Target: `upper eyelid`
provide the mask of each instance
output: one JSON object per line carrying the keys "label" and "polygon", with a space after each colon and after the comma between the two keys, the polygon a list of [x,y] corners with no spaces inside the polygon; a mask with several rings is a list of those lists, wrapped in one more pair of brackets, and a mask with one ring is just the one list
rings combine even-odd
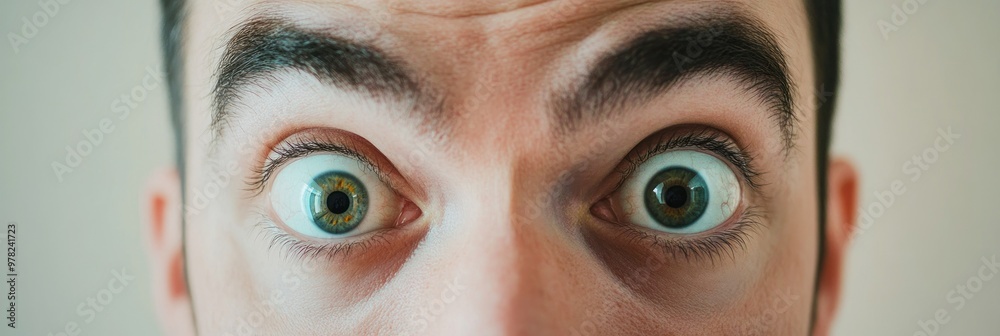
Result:
{"label": "upper eyelid", "polygon": [[[763,184],[760,180],[761,173],[754,163],[755,156],[746,149],[739,147],[734,140],[717,130],[706,128],[691,132],[674,132],[657,136],[652,144],[647,146],[640,146],[633,150],[625,159],[629,164],[619,171],[622,176],[621,180],[615,188],[616,191],[634,171],[639,166],[653,156],[661,154],[671,150],[693,147],[711,152],[719,156],[737,169],[737,170],[752,190],[759,191]],[[648,139],[642,142],[647,143]]]}
{"label": "upper eyelid", "polygon": [[247,183],[255,195],[262,192],[273,174],[280,168],[292,160],[318,153],[334,153],[351,157],[356,159],[367,168],[374,172],[382,182],[391,185],[378,164],[373,161],[349,144],[335,144],[312,138],[305,139],[287,139],[282,141],[270,151],[260,166],[254,170],[254,176]]}

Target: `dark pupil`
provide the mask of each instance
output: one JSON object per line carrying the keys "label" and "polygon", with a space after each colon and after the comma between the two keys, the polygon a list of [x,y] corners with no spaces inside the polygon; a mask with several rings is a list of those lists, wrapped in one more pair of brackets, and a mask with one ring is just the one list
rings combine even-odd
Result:
{"label": "dark pupil", "polygon": [[688,198],[688,189],[684,187],[675,185],[670,187],[665,191],[664,196],[664,204],[672,208],[680,208],[684,206],[687,202]]}
{"label": "dark pupil", "polygon": [[707,208],[709,201],[709,192],[708,187],[703,178],[695,171],[682,167],[668,167],[655,174],[646,185],[644,200],[647,210],[656,222],[668,228],[684,228],[693,224],[700,218]]}
{"label": "dark pupil", "polygon": [[345,193],[341,191],[334,191],[328,195],[326,201],[326,205],[329,211],[334,214],[341,214],[345,212],[349,209],[350,205],[350,200],[349,196]]}

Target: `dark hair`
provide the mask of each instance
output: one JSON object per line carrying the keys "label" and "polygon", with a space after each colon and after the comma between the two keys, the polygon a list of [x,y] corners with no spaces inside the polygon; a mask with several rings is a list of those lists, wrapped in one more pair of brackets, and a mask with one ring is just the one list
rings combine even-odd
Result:
{"label": "dark hair", "polygon": [[184,180],[184,165],[185,159],[184,155],[183,98],[183,59],[182,54],[184,30],[183,24],[186,13],[185,0],[160,0],[162,15],[161,42],[162,42],[163,60],[166,70],[168,86],[170,117],[175,135],[175,153],[178,170],[182,181]]}
{"label": "dark hair", "polygon": [[[805,6],[810,25],[810,33],[814,60],[815,86],[812,90],[817,105],[816,132],[817,160],[818,176],[817,183],[819,206],[819,243],[818,264],[815,281],[818,285],[824,252],[824,233],[826,213],[826,188],[828,157],[835,102],[835,95],[839,82],[840,60],[841,0],[805,0]],[[181,180],[184,180],[184,145],[183,83],[183,63],[182,52],[184,32],[183,25],[186,9],[184,0],[160,0],[162,11],[162,38],[164,57],[169,87],[171,119],[175,134],[175,153]],[[817,307],[813,304],[813,319]],[[182,196],[184,187],[182,182]]]}
{"label": "dark hair", "polygon": [[[817,141],[819,175],[821,202],[820,210],[825,203],[825,173],[835,101],[833,94],[838,86],[839,74],[841,17],[841,0],[805,0],[806,9],[810,24],[812,48],[816,81],[814,89],[817,106]],[[186,12],[185,0],[160,0],[162,12],[162,28],[161,32],[163,56],[167,74],[171,119],[175,133],[177,162],[183,176],[184,149],[183,144],[184,135],[183,120],[183,62],[182,53],[184,32],[183,25]]]}
{"label": "dark hair", "polygon": [[[819,288],[825,254],[825,223],[827,208],[827,171],[835,102],[835,93],[838,88],[840,72],[840,41],[842,18],[840,0],[806,0],[806,9],[810,24],[810,31],[814,61],[815,88],[813,88],[814,96],[817,107],[816,130],[818,210],[818,246],[817,267],[815,271],[814,288]],[[814,298],[812,308],[811,318],[814,326],[818,307]]]}

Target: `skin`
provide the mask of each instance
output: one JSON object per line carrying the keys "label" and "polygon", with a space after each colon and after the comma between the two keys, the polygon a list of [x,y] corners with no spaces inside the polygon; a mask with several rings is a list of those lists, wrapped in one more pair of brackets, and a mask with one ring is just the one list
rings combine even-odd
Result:
{"label": "skin", "polygon": [[[694,79],[616,117],[563,133],[547,114],[549,98],[557,88],[571,85],[583,66],[656,19],[702,13],[712,1],[623,2],[603,1],[532,2],[528,1],[361,1],[352,3],[245,0],[221,11],[208,1],[190,2],[185,50],[186,199],[190,202],[211,183],[219,187],[217,195],[182,219],[181,181],[175,168],[166,168],[152,176],[146,194],[147,242],[158,314],[167,334],[278,334],[579,335],[629,334],[826,335],[837,309],[844,252],[855,217],[857,175],[849,162],[830,159],[823,260],[819,260],[818,202],[812,60],[803,5],[795,0],[754,1],[743,9],[775,33],[790,71],[798,120],[793,151],[783,152],[781,135],[766,108],[730,77]],[[711,256],[687,258],[651,248],[648,240],[630,239],[609,223],[606,197],[613,192],[615,169],[635,146],[657,131],[682,132],[680,125],[709,126],[754,155],[753,163],[761,174],[759,191],[744,187],[739,216],[752,207],[761,214],[756,227],[744,236],[742,245]],[[236,116],[210,152],[213,75],[232,26],[263,9],[280,9],[294,18],[368,36],[390,54],[398,55],[447,98],[449,128],[420,124],[400,113],[403,107],[343,91],[302,74],[282,74],[242,100]],[[384,159],[403,205],[387,210],[406,214],[402,225],[390,225],[382,239],[344,255],[299,258],[271,242],[269,234],[260,228],[261,217],[274,217],[268,185],[259,194],[246,184],[274,146],[291,136],[306,134],[333,137],[347,131],[371,143],[366,154]],[[227,183],[218,183],[216,171],[229,169]],[[279,224],[275,226],[297,239],[310,240]],[[346,17],[363,24],[344,25]]]}

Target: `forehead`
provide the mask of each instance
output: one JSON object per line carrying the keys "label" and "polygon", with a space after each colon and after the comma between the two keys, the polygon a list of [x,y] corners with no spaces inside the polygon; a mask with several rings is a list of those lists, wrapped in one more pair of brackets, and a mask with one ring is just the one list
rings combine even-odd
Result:
{"label": "forehead", "polygon": [[[189,80],[196,86],[193,97],[210,97],[214,74],[232,36],[249,20],[260,16],[281,17],[302,28],[318,30],[370,44],[405,62],[421,80],[450,97],[459,97],[449,102],[463,107],[462,97],[476,96],[480,99],[503,101],[507,111],[535,111],[542,102],[535,93],[573,85],[574,78],[612,50],[644,31],[669,24],[714,15],[724,11],[737,11],[759,23],[773,35],[788,63],[788,76],[796,86],[811,82],[811,58],[804,4],[798,0],[731,1],[615,1],[595,0],[517,1],[361,1],[197,0],[189,4],[188,41]],[[205,120],[205,102],[186,110],[200,115],[193,118]],[[208,126],[193,119],[192,127]],[[491,95],[518,97],[515,101]],[[809,111],[810,106],[796,106]]]}
{"label": "forehead", "polygon": [[[579,72],[610,49],[645,30],[724,11],[739,12],[761,24],[763,29],[773,33],[794,71],[809,66],[808,28],[802,0],[713,1],[699,0],[682,1],[610,0],[513,0],[509,1],[417,0],[193,0],[189,5],[188,40],[192,49],[203,51],[194,55],[194,61],[210,74],[217,65],[230,38],[247,21],[260,16],[282,17],[302,28],[320,30],[373,45],[400,57],[427,76],[442,81],[446,86],[470,87],[464,78],[509,76],[525,85],[533,79],[550,81],[530,72],[543,70],[554,74]],[[803,79],[791,73],[794,80]]]}
{"label": "forehead", "polygon": [[[488,50],[509,52],[495,56],[538,57],[541,50],[571,46],[576,41],[620,38],[653,26],[734,8],[763,23],[771,30],[791,39],[805,35],[806,27],[804,4],[799,0],[714,1],[698,0],[649,1],[645,0],[513,0],[509,1],[419,0],[311,0],[194,0],[190,6],[197,24],[195,30],[206,30],[216,38],[231,35],[235,27],[250,17],[264,15],[278,15],[295,21],[304,27],[322,29],[343,35],[354,35],[358,39],[371,39],[379,44],[408,49],[407,53],[444,50],[455,54],[455,47],[462,47],[465,52]],[[225,43],[224,38],[215,44]]]}
{"label": "forehead", "polygon": [[578,0],[446,1],[424,0],[335,0],[193,0],[189,5],[188,38],[196,67],[200,67],[202,76],[194,75],[192,81],[210,80],[230,39],[246,21],[259,16],[280,16],[303,28],[327,31],[331,34],[369,43],[403,59],[422,75],[453,91],[457,88],[471,88],[484,78],[504,86],[504,77],[515,79],[519,87],[532,86],[532,81],[553,82],[552,76],[581,72],[609,50],[646,30],[676,22],[712,15],[722,11],[737,11],[758,22],[774,35],[789,63],[793,81],[806,80],[797,74],[811,65],[805,8],[801,0],[712,1]]}

